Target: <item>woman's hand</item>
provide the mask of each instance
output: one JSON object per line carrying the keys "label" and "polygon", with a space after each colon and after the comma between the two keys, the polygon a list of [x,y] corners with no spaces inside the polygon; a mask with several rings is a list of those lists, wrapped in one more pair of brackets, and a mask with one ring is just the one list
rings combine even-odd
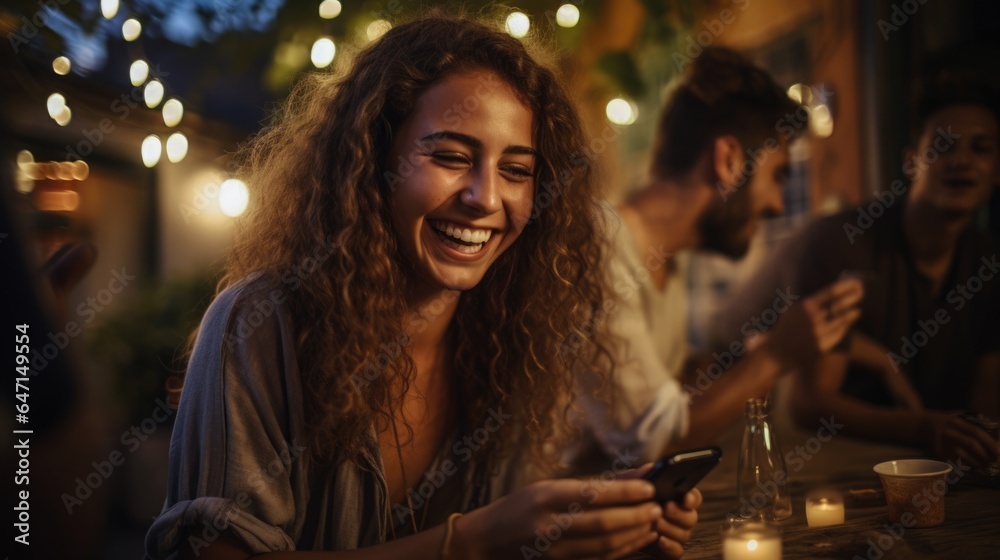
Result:
{"label": "woman's hand", "polygon": [[587,559],[616,559],[636,552],[660,539],[660,526],[677,536],[690,524],[691,514],[681,508],[665,517],[664,509],[651,501],[654,495],[654,486],[645,480],[585,480],[562,479],[538,482],[466,515],[455,522],[454,557],[479,560],[516,558]]}
{"label": "woman's hand", "polygon": [[685,494],[682,506],[674,502],[668,502],[665,507],[663,517],[657,521],[657,532],[659,537],[656,543],[656,547],[664,558],[680,558],[684,553],[684,546],[690,539],[692,532],[698,520],[697,508],[702,504],[703,498],[701,492],[696,488]]}
{"label": "woman's hand", "polygon": [[[703,496],[697,488],[685,494],[682,505],[669,501],[665,506],[663,517],[657,520],[656,529],[659,536],[655,543],[646,547],[644,552],[660,558],[680,558],[684,553],[684,546],[690,539],[692,532],[698,520],[697,508],[702,504]],[[653,468],[654,463],[650,462],[638,468],[627,471],[619,475],[619,479],[634,479],[641,478]]]}

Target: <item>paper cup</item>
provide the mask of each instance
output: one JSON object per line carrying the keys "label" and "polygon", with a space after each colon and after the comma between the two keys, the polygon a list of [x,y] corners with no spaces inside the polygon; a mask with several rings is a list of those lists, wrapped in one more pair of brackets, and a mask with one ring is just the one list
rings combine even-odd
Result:
{"label": "paper cup", "polygon": [[948,490],[946,475],[952,471],[952,466],[943,462],[921,459],[908,459],[883,462],[875,465],[873,469],[879,476],[885,493],[890,521],[900,523],[907,527],[930,527],[943,524],[945,516],[945,495]]}

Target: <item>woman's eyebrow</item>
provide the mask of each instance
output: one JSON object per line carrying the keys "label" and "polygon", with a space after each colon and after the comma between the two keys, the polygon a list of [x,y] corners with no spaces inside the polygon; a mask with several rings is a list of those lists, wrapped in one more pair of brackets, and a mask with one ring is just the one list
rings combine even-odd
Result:
{"label": "woman's eyebrow", "polygon": [[[481,149],[483,145],[482,141],[472,136],[454,131],[438,131],[422,137],[419,142],[434,142],[444,140],[453,140],[464,144],[474,149]],[[519,154],[537,156],[537,150],[527,146],[517,145],[510,145],[504,149],[503,154]]]}

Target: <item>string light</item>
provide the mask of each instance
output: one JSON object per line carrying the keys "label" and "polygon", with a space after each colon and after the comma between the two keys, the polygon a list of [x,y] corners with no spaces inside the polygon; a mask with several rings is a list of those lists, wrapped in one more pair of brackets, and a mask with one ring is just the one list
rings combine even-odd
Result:
{"label": "string light", "polygon": [[319,4],[319,14],[322,19],[332,19],[337,17],[342,12],[342,4],[337,0],[325,0]]}
{"label": "string light", "polygon": [[164,123],[167,127],[174,127],[181,121],[183,114],[183,105],[178,99],[171,98],[164,103],[162,110],[162,115]]}
{"label": "string light", "polygon": [[567,3],[559,7],[556,13],[556,21],[559,26],[566,28],[571,28],[577,25],[579,21],[580,15],[579,9],[575,5]]}
{"label": "string light", "polygon": [[177,163],[183,160],[187,153],[188,149],[188,141],[184,134],[177,132],[170,135],[166,142],[166,151],[168,160],[173,163]]}
{"label": "string light", "polygon": [[335,56],[336,49],[333,40],[328,37],[321,37],[314,42],[311,51],[311,58],[313,65],[319,68],[323,68],[329,66],[332,62]]}
{"label": "string light", "polygon": [[59,56],[53,60],[52,65],[53,71],[58,75],[66,75],[70,72],[71,68],[71,63],[70,59],[64,56]]}
{"label": "string light", "polygon": [[65,97],[58,93],[52,93],[47,99],[46,106],[50,117],[54,119],[59,115],[66,106]]}
{"label": "string light", "polygon": [[507,33],[516,38],[522,38],[528,34],[530,27],[530,20],[527,15],[521,12],[514,12],[507,16],[505,26]]}
{"label": "string light", "polygon": [[154,108],[158,106],[162,100],[164,93],[164,89],[162,83],[154,79],[147,83],[144,89],[144,97],[147,107]]}
{"label": "string light", "polygon": [[125,21],[122,26],[122,33],[125,40],[130,42],[135,40],[140,36],[142,28],[141,24],[138,20],[131,18]]}
{"label": "string light", "polygon": [[147,168],[152,168],[159,162],[162,151],[162,143],[158,136],[154,135],[148,135],[143,141],[141,147],[141,155],[143,163]]}
{"label": "string light", "polygon": [[137,87],[142,85],[148,77],[149,71],[149,64],[145,61],[140,59],[133,62],[130,67],[129,74],[132,85]]}
{"label": "string light", "polygon": [[612,123],[620,125],[629,125],[635,122],[638,112],[637,107],[632,103],[622,98],[618,97],[609,101],[606,107],[606,113],[607,117]]}
{"label": "string light", "polygon": [[228,179],[220,185],[219,203],[221,211],[226,215],[232,217],[236,217],[242,214],[246,210],[249,200],[249,195],[247,187],[245,183],[237,179]]}
{"label": "string light", "polygon": [[71,120],[72,114],[71,110],[68,106],[64,106],[59,113],[53,117],[57,124],[64,127],[68,125]]}
{"label": "string light", "polygon": [[119,0],[101,0],[101,8],[102,14],[105,19],[110,19],[114,18],[117,13],[119,9]]}

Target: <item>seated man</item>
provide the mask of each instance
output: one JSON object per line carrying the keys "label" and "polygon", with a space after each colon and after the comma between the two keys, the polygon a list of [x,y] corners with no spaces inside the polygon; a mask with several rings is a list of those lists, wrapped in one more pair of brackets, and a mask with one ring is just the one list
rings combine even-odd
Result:
{"label": "seated man", "polygon": [[607,328],[618,354],[610,391],[585,371],[579,374],[581,403],[586,428],[581,446],[568,457],[578,470],[591,470],[604,456],[625,453],[651,461],[670,451],[707,444],[742,414],[747,398],[765,396],[785,367],[809,363],[839,341],[859,314],[854,306],[861,300],[861,283],[853,280],[838,282],[807,299],[783,291],[776,300],[780,317],[768,332],[747,332],[748,340],[736,341],[727,349],[735,359],[689,396],[679,382],[686,356],[686,289],[681,251],[697,248],[716,251],[736,259],[746,254],[759,217],[783,212],[782,188],[788,173],[788,141],[806,123],[794,121],[797,107],[769,75],[728,49],[708,48],[688,68],[688,74],[673,92],[658,125],[650,180],[615,210],[609,209],[607,219],[612,247],[607,269],[618,301],[607,312]]}
{"label": "seated man", "polygon": [[965,88],[949,82],[929,88],[917,106],[914,133],[903,167],[910,180],[909,188],[901,180],[863,206],[819,221],[808,228],[800,281],[803,294],[820,287],[846,272],[867,278],[861,318],[850,338],[849,353],[829,353],[797,381],[792,413],[803,427],[815,425],[819,419],[833,414],[845,427],[844,432],[876,439],[920,446],[945,459],[961,458],[978,466],[997,456],[999,442],[952,411],[973,408],[996,415],[1000,392],[996,385],[1000,370],[1000,267],[995,241],[977,230],[973,217],[988,200],[1000,173],[997,107],[993,95],[983,88]]}

